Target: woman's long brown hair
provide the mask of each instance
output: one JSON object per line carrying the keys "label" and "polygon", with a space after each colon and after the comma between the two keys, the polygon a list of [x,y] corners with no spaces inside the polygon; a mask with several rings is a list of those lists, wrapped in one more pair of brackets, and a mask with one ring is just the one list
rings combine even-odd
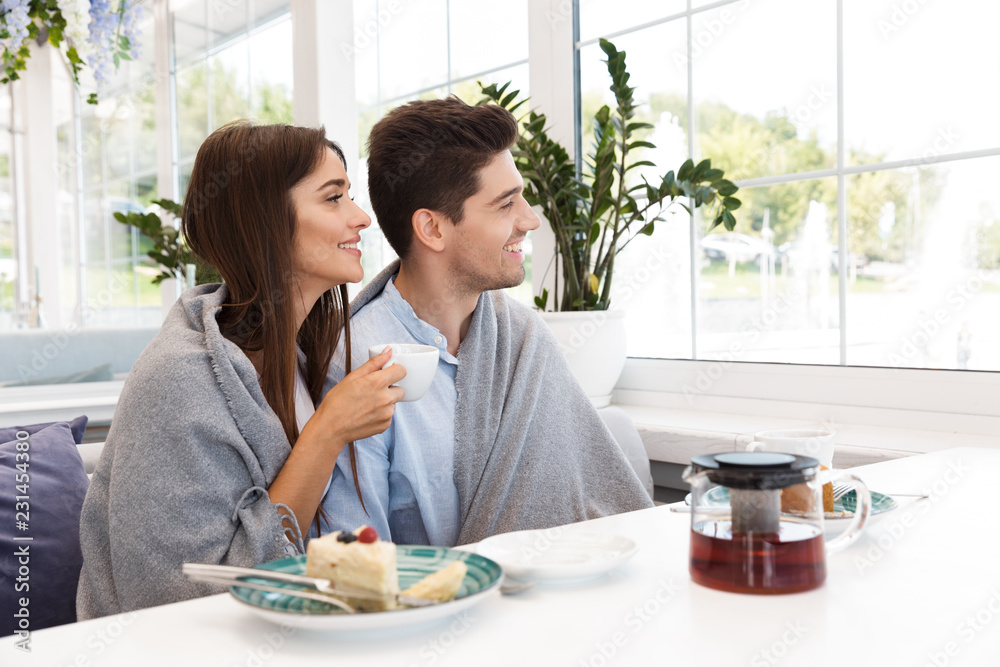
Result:
{"label": "woman's long brown hair", "polygon": [[[346,284],[322,294],[296,333],[293,304],[297,295],[293,272],[293,240],[296,216],[291,190],[320,164],[326,149],[332,149],[347,166],[340,146],[326,138],[325,130],[281,125],[254,125],[246,121],[235,121],[213,132],[198,150],[183,206],[182,233],[193,251],[222,275],[229,293],[217,318],[222,334],[246,352],[267,351],[260,355],[260,385],[266,400],[279,419],[292,447],[298,438],[294,393],[298,345],[306,356],[305,380],[314,404],[320,398],[340,332],[345,332],[345,374],[351,371],[349,305]],[[352,472],[358,495],[364,509],[358,477],[354,442],[349,445]],[[313,519],[318,530],[322,504]]]}

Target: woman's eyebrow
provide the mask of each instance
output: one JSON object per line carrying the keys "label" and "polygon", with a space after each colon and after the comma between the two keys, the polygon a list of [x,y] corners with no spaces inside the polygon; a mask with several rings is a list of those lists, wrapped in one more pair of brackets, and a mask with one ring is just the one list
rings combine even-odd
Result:
{"label": "woman's eyebrow", "polygon": [[334,186],[342,187],[346,184],[344,179],[332,179],[321,185],[317,190],[317,192],[328,188]]}

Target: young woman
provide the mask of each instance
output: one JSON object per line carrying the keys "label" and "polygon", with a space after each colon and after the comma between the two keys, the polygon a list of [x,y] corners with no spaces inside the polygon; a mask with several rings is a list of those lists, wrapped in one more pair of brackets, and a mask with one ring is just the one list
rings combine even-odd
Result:
{"label": "young woman", "polygon": [[363,278],[358,240],[371,219],[351,200],[343,152],[318,129],[238,122],[217,130],[199,148],[184,204],[182,230],[195,253],[218,269],[225,282],[187,290],[169,313],[160,332],[137,360],[126,382],[82,512],[81,539],[84,560],[76,605],[81,620],[220,592],[220,587],[187,581],[180,572],[184,561],[251,566],[303,551],[302,537],[315,519],[339,454],[353,442],[386,430],[403,389],[391,386],[406,374],[398,364],[380,371],[388,352],[364,364],[334,386],[327,372],[341,330],[349,347],[347,283]]}

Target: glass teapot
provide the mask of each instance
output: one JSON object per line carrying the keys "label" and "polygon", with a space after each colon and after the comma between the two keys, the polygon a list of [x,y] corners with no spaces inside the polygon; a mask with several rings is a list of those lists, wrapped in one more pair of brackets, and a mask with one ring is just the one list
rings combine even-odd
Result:
{"label": "glass teapot", "polygon": [[[859,537],[871,512],[871,496],[865,484],[853,474],[836,470],[820,470],[820,463],[811,457],[765,452],[733,452],[695,457],[682,476],[691,486],[691,518],[690,574],[695,582],[713,588],[733,592],[764,594],[789,593],[819,588],[826,578],[825,556],[845,547]],[[824,485],[835,479],[848,479],[855,485],[858,502],[852,523],[841,535],[828,541],[824,539]],[[832,497],[828,490],[827,509],[832,510]]]}

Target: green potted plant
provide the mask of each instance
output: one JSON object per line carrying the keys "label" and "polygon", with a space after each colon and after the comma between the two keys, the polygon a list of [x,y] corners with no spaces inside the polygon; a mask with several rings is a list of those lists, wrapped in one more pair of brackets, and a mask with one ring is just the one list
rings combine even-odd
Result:
{"label": "green potted plant", "polygon": [[[639,167],[656,167],[652,162],[637,157],[637,149],[656,147],[638,134],[654,126],[634,120],[637,108],[624,54],[609,41],[601,39],[615,101],[614,109],[603,105],[593,117],[594,141],[580,174],[567,150],[547,134],[545,115],[531,110],[520,118],[522,129],[513,152],[518,169],[525,180],[524,198],[545,216],[555,236],[557,268],[553,295],[546,289],[535,297],[535,304],[560,338],[574,372],[596,404],[606,403],[625,362],[623,311],[610,311],[616,257],[635,237],[653,234],[666,208],[675,202],[689,211],[701,207],[710,217],[709,230],[721,225],[731,232],[737,223],[733,213],[742,203],[734,196],[738,189],[720,169],[713,168],[708,158],[697,164],[689,159],[676,171],[667,171],[658,182],[629,183],[628,173]],[[495,103],[515,113],[527,102],[507,85],[480,85],[486,103]],[[616,351],[580,352],[584,341],[599,344],[604,338]],[[606,368],[599,368],[596,359],[610,360]]]}
{"label": "green potted plant", "polygon": [[[221,277],[214,268],[200,261],[181,238],[179,231],[170,221],[165,222],[154,212],[115,212],[113,217],[121,223],[135,228],[153,242],[153,248],[145,253],[160,267],[160,273],[153,278],[153,284],[158,284],[167,279],[175,279],[183,283],[203,284],[222,281]],[[151,202],[176,218],[180,218],[182,209],[181,204],[168,199],[161,199]],[[193,269],[194,275],[189,275]]]}

